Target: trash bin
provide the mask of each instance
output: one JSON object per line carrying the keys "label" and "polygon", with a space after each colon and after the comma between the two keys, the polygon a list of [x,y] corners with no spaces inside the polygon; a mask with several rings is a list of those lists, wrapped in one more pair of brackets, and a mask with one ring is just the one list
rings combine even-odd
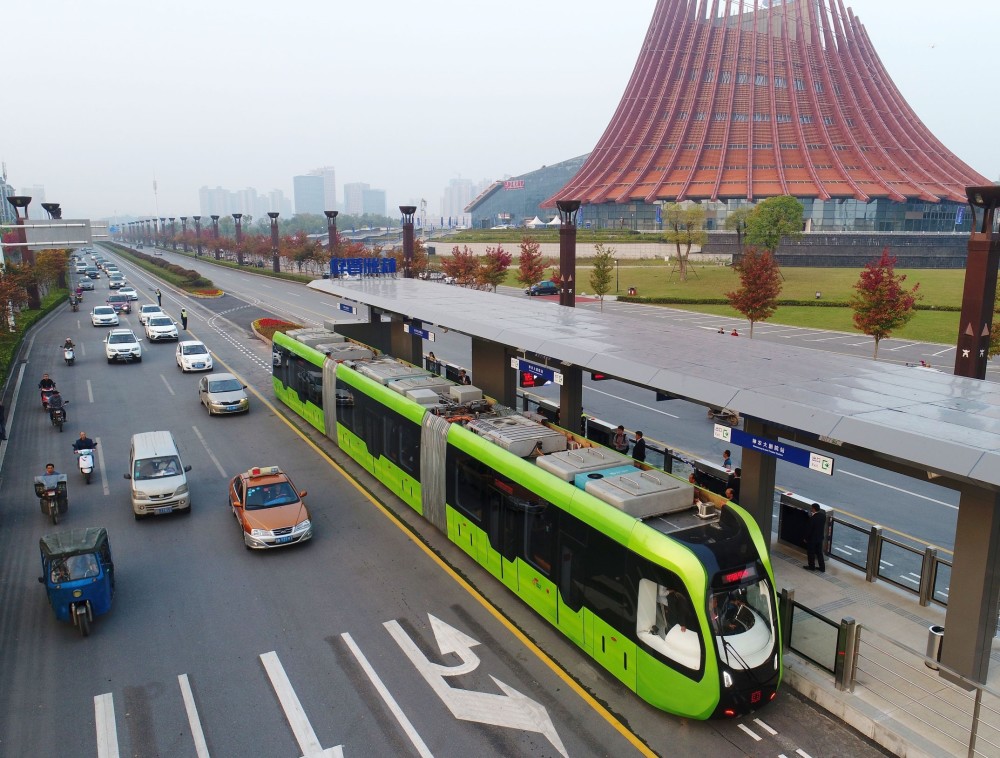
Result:
{"label": "trash bin", "polygon": [[628,289],[628,293],[631,297],[637,295],[637,291],[635,287],[629,287]]}
{"label": "trash bin", "polygon": [[[928,630],[928,636],[926,652],[926,656],[934,661],[940,662],[945,628],[939,625],[931,625]],[[937,670],[940,668],[930,661],[925,661],[925,665],[932,670]]]}

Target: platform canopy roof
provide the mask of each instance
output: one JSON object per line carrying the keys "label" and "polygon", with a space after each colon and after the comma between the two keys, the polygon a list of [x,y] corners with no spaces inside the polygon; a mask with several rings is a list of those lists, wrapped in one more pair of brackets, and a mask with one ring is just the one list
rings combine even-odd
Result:
{"label": "platform canopy roof", "polygon": [[367,279],[355,281],[321,280],[310,283],[311,288],[391,314],[432,324],[482,339],[500,343],[535,356],[547,356],[555,369],[566,363],[709,406],[733,408],[748,416],[821,438],[824,444],[847,444],[907,467],[1000,489],[1000,384],[822,351],[708,333],[649,320],[563,306],[530,298],[517,298],[426,281],[399,279]]}

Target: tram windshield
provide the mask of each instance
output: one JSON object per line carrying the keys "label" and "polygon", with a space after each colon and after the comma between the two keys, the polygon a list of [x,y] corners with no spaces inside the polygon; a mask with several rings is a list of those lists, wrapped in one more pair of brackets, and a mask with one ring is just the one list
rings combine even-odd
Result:
{"label": "tram windshield", "polygon": [[738,586],[710,593],[708,606],[710,623],[715,634],[721,643],[720,654],[733,665],[752,667],[758,665],[769,656],[774,644],[774,612],[768,583],[763,579],[754,584]]}

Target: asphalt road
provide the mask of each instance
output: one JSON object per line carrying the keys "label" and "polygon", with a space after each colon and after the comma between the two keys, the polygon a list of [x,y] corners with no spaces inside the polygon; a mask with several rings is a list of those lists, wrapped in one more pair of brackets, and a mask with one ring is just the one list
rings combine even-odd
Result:
{"label": "asphalt road", "polygon": [[[395,503],[326,441],[282,418],[271,404],[269,350],[246,329],[247,318],[263,310],[322,320],[328,305],[304,288],[227,271],[226,291],[245,291],[248,300],[194,301],[123,262],[119,264],[146,303],[159,284],[164,306],[175,318],[187,307],[191,334],[209,344],[219,371],[230,367],[255,391],[248,416],[210,419],[196,401],[197,375],[181,375],[173,361],[174,344],[144,344],[142,364],[106,365],[101,346],[106,330],[90,327],[87,311],[107,293],[103,278],[78,314],[63,308],[33,332],[16,401],[8,407],[10,442],[1,449],[0,528],[0,755],[125,755],[142,756],[267,755],[359,755],[630,755],[650,750],[662,755],[882,755],[836,721],[788,692],[755,717],[733,722],[690,723],[650,709],[516,600],[438,533]],[[119,580],[113,611],[97,619],[89,639],[55,619],[36,580],[40,570],[37,540],[53,528],[41,514],[30,483],[49,459],[70,478],[70,511],[61,527],[100,525],[108,527]],[[226,502],[226,481],[241,469],[272,464],[287,468],[299,489],[307,489],[317,536],[307,545],[263,555],[246,551]],[[191,471],[192,515],[133,521],[124,478],[131,433],[170,428]],[[53,430],[41,409],[35,385],[43,370],[52,373],[69,402],[66,432]],[[98,471],[89,487],[76,470],[70,446],[81,429],[99,441]],[[68,335],[78,343],[78,364],[64,367],[58,345]],[[497,601],[509,620],[486,605],[455,570]],[[351,474],[373,489],[371,495],[351,482]],[[122,321],[141,333],[135,315]]]}

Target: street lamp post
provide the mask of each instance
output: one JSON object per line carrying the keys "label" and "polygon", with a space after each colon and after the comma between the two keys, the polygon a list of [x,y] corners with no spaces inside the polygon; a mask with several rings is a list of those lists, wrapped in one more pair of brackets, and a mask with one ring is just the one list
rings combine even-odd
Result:
{"label": "street lamp post", "polygon": [[328,242],[330,257],[330,275],[335,278],[339,277],[339,262],[334,266],[334,259],[339,260],[339,242],[336,221],[337,216],[339,212],[335,210],[332,211],[328,210],[323,212],[328,220]]}
{"label": "street lamp post", "polygon": [[231,213],[233,219],[234,217],[235,227],[236,252],[238,265],[243,266],[242,235],[242,213]]}
{"label": "street lamp post", "polygon": [[399,209],[402,214],[403,246],[403,277],[407,279],[413,279],[414,237],[414,215],[416,210],[416,206],[399,206]]}
{"label": "street lamp post", "polygon": [[272,211],[267,213],[271,221],[270,227],[272,252],[272,268],[275,273],[280,272],[279,239],[278,218],[280,214]]}
{"label": "street lamp post", "polygon": [[182,240],[183,252],[187,253],[189,250],[188,241],[186,236],[187,226],[186,227],[188,217],[179,217],[182,222]]}
{"label": "street lamp post", "polygon": [[582,201],[577,200],[557,201],[557,207],[560,217],[560,305],[575,307],[575,287],[574,283],[576,262],[576,241],[577,235],[576,218]]}
{"label": "street lamp post", "polygon": [[219,224],[218,224],[220,216],[216,214],[210,215],[213,225],[213,233],[215,244],[214,256],[216,260],[220,260],[219,235]]}
{"label": "street lamp post", "polygon": [[158,246],[161,246],[165,249],[167,245],[166,232],[166,225],[167,217],[160,217],[160,238]]}
{"label": "street lamp post", "polygon": [[201,231],[201,215],[192,216],[195,224],[196,238],[196,254],[199,258],[202,254]]}

